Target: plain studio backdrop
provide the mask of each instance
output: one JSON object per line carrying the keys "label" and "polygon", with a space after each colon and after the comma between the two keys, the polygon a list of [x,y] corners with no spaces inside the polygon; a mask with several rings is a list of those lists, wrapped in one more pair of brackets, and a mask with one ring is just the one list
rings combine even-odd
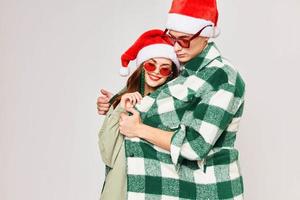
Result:
{"label": "plain studio backdrop", "polygon": [[[119,77],[120,56],[143,31],[152,28],[164,28],[171,0],[112,0],[108,1],[100,0],[0,0],[0,200],[98,200],[104,178],[104,166],[100,159],[97,143],[97,135],[103,118],[96,113],[96,101],[101,87],[116,93],[125,83],[126,79]],[[246,107],[237,140],[245,186],[245,198],[251,200],[265,200],[300,199],[299,186],[299,139],[299,74],[300,42],[299,37],[300,1],[296,0],[254,0],[250,1],[220,0],[219,5],[220,18],[219,23],[222,33],[216,41],[223,55],[231,60],[239,70],[245,80],[247,86]]]}

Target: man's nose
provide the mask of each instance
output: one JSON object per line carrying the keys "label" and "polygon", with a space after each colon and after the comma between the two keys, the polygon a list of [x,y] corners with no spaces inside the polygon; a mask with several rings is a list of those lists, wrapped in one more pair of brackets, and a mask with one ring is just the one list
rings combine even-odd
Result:
{"label": "man's nose", "polygon": [[179,42],[175,42],[174,47],[175,52],[182,50],[182,47],[177,43]]}

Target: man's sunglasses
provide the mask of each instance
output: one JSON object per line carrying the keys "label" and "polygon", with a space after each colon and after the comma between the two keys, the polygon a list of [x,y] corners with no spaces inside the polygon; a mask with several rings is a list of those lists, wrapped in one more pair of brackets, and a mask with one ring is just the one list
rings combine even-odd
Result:
{"label": "man's sunglasses", "polygon": [[[153,63],[149,62],[144,62],[143,66],[146,71],[150,72],[154,72],[156,69],[157,67],[158,66]],[[170,76],[172,74],[172,70],[169,68],[165,67],[161,67],[159,70],[160,75],[165,76]]]}
{"label": "man's sunglasses", "polygon": [[164,40],[174,46],[176,42],[183,48],[189,48],[190,46],[190,42],[194,39],[199,36],[204,29],[208,27],[210,27],[213,25],[207,25],[205,26],[191,37],[190,38],[186,38],[186,36],[181,36],[177,38],[172,35],[169,33],[168,32],[169,30],[167,29],[166,28],[162,37]]}

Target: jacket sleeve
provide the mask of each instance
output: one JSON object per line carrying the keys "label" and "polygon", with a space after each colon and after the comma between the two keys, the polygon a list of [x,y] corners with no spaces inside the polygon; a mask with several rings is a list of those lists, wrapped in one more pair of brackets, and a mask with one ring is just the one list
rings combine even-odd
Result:
{"label": "jacket sleeve", "polygon": [[170,147],[172,161],[176,166],[182,159],[195,160],[203,160],[212,148],[222,133],[228,126],[231,122],[235,114],[243,102],[243,97],[237,94],[239,89],[233,84],[225,83],[216,89],[206,92],[195,105],[196,105],[194,109],[185,111],[179,126],[175,131],[171,141],[171,149]]}
{"label": "jacket sleeve", "polygon": [[101,128],[98,135],[98,143],[100,151],[101,157],[104,163],[111,168],[113,168],[116,159],[119,153],[124,139],[122,135],[119,132],[119,123],[120,113],[124,111],[124,109],[119,105],[114,109],[111,107],[105,118]]}

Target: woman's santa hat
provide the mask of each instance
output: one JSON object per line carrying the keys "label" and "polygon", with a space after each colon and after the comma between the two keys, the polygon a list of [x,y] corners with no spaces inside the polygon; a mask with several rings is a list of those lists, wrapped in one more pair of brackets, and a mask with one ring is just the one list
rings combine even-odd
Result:
{"label": "woman's santa hat", "polygon": [[217,28],[218,14],[217,5],[216,0],[173,0],[171,8],[168,15],[167,23],[166,27],[171,30],[177,31],[189,34],[195,34],[205,26],[212,25],[211,27],[208,27],[203,30],[200,35],[204,37],[217,37],[221,31]]}
{"label": "woman's santa hat", "polygon": [[129,70],[128,65],[130,61],[136,60],[136,66],[140,66],[143,62],[152,58],[161,57],[170,59],[179,69],[180,64],[178,60],[173,46],[165,41],[162,37],[164,35],[164,31],[156,29],[153,30],[150,30],[142,34],[136,41],[121,57],[122,66],[120,69],[120,75],[122,76],[126,76],[129,74]]}

